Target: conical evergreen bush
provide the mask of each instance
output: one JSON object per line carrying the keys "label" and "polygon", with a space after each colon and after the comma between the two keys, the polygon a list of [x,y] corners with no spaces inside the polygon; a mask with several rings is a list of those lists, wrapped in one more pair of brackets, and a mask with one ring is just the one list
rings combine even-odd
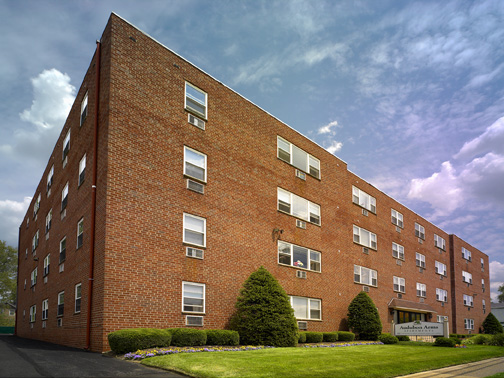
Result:
{"label": "conical evergreen bush", "polygon": [[376,307],[374,303],[367,293],[361,291],[351,302],[348,308],[348,325],[353,333],[357,334],[359,340],[369,340],[376,341],[381,334],[382,330],[382,324]]}
{"label": "conical evergreen bush", "polygon": [[500,323],[496,317],[491,313],[489,313],[484,321],[482,325],[483,327],[483,332],[486,334],[495,334],[504,332],[502,325]]}

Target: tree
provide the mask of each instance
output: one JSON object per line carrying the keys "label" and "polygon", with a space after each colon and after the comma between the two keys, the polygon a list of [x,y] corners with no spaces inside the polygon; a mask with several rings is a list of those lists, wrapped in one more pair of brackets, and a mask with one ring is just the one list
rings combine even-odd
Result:
{"label": "tree", "polygon": [[504,332],[502,325],[500,323],[496,317],[491,313],[490,312],[482,324],[483,328],[483,333],[488,334],[495,334]]}
{"label": "tree", "polygon": [[501,284],[503,285],[499,286],[498,290],[500,293],[497,298],[498,298],[498,303],[504,303],[504,284]]}
{"label": "tree", "polygon": [[288,295],[276,279],[262,265],[257,271],[253,272],[245,282],[236,303],[236,312],[231,321],[231,328],[239,332],[241,345],[263,345],[281,347],[297,346],[297,323]]}
{"label": "tree", "polygon": [[12,247],[7,245],[6,242],[0,240],[0,302],[4,303],[7,302],[15,303],[16,295],[16,289],[17,283],[16,279],[17,267],[17,251]]}
{"label": "tree", "polygon": [[382,324],[377,309],[372,300],[366,292],[360,292],[351,302],[348,308],[348,324],[353,333],[357,334],[359,340],[377,340],[382,331]]}

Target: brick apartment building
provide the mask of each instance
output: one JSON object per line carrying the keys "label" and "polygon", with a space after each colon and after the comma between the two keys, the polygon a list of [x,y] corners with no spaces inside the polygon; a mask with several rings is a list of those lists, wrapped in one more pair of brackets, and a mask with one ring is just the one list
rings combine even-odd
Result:
{"label": "brick apartment building", "polygon": [[392,323],[415,320],[438,321],[448,317],[451,333],[477,332],[490,308],[488,256],[454,235],[450,235],[347,170],[347,164],[185,60],[116,15],[112,13],[24,220],[19,233],[18,307],[17,335],[98,351],[109,350],[106,334],[118,329],[140,327],[181,327],[226,328],[242,284],[252,271],[263,265],[274,275],[289,294],[300,328],[321,331],[343,330],[349,302],[362,290],[369,293],[377,307],[386,332]]}

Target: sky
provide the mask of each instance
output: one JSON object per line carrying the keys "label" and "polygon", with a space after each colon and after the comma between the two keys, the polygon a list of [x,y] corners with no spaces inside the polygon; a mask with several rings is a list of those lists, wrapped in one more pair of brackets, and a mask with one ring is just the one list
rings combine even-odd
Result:
{"label": "sky", "polygon": [[489,255],[492,297],[496,296],[498,286],[504,284],[504,48],[504,2],[500,0],[460,1],[363,1],[283,0],[255,1],[225,0],[100,1],[2,0],[0,4],[0,30],[3,42],[0,58],[0,238],[16,248],[18,230],[57,139],[111,12],[116,13],[169,48],[346,162],[350,170],[449,233],[455,234]]}

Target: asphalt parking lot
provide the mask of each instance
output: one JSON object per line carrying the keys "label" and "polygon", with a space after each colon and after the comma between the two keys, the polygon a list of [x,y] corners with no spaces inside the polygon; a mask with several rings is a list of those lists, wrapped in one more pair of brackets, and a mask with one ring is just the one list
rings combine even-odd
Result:
{"label": "asphalt parking lot", "polygon": [[10,335],[0,335],[0,377],[145,377],[168,378],[180,378],[186,376],[171,372],[146,367],[136,363],[103,356],[100,354],[29,339],[25,339]]}

